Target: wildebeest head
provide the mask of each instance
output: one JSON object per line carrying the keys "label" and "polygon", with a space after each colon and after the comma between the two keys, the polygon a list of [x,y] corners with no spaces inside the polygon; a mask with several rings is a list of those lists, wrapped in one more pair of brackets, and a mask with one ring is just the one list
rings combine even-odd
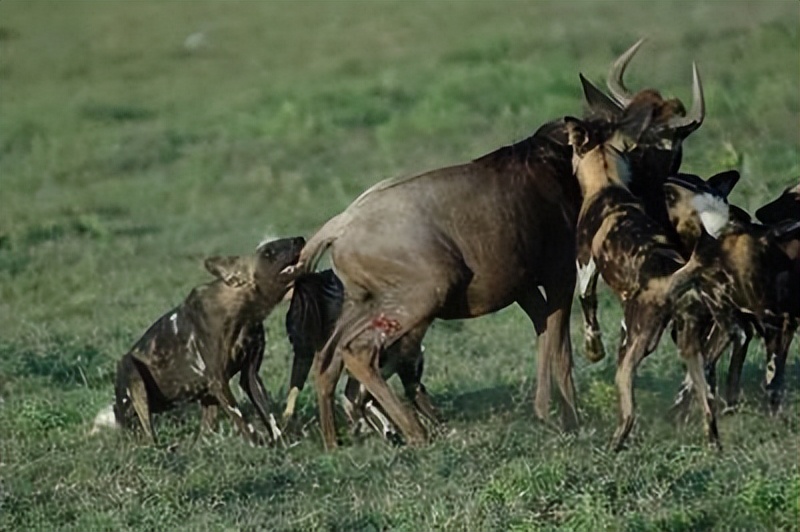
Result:
{"label": "wildebeest head", "polygon": [[205,260],[205,268],[212,274],[220,279],[227,285],[234,288],[250,289],[256,294],[273,301],[279,300],[284,294],[296,276],[300,273],[295,266],[305,242],[304,238],[300,237],[280,239],[260,244],[253,255],[239,256],[211,257]]}
{"label": "wildebeest head", "polygon": [[592,115],[612,121],[618,121],[625,115],[634,116],[648,108],[652,118],[639,139],[637,149],[629,151],[628,158],[634,176],[643,176],[643,183],[633,183],[633,192],[639,194],[641,189],[654,185],[659,186],[668,175],[677,173],[682,157],[681,143],[702,124],[705,114],[705,106],[702,86],[697,65],[693,63],[693,103],[689,113],[679,99],[665,99],[657,90],[647,89],[634,93],[627,89],[623,81],[623,75],[631,59],[645,40],[641,39],[625,52],[612,64],[607,77],[607,84],[611,97],[607,95],[588,81],[584,76],[580,76],[586,100]]}
{"label": "wildebeest head", "polygon": [[705,180],[693,174],[680,173],[669,177],[664,185],[666,206],[670,221],[680,237],[685,249],[691,250],[699,239],[703,228],[712,236],[717,236],[731,217],[731,207],[726,199],[741,176],[734,169],[716,174]]}
{"label": "wildebeest head", "polygon": [[756,211],[755,216],[761,223],[773,225],[786,220],[800,220],[800,184],[791,187],[787,187],[779,197],[761,207]]}

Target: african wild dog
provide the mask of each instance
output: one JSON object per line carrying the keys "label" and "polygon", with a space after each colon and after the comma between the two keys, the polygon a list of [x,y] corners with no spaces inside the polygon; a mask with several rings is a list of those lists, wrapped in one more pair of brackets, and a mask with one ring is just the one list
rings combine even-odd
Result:
{"label": "african wild dog", "polygon": [[[633,108],[652,107],[652,123],[641,135],[639,141],[640,146],[628,152],[626,156],[630,169],[628,187],[632,194],[641,201],[645,213],[659,225],[661,230],[672,243],[679,247],[679,239],[669,222],[665,207],[663,184],[669,176],[678,172],[682,158],[682,141],[703,123],[705,115],[705,104],[700,76],[696,64],[693,65],[693,102],[688,114],[678,99],[663,99],[657,90],[646,89],[634,94],[626,88],[623,78],[627,66],[645,39],[641,39],[625,52],[611,65],[607,77],[607,86],[610,92],[610,97],[595,87],[582,75],[580,77],[591,112],[590,117],[615,122],[622,120],[624,115],[631,116]],[[593,363],[605,357],[601,331],[597,317],[596,288],[598,277],[596,273],[579,278],[580,291],[579,298],[584,319],[585,356]],[[685,254],[691,254],[691,248]],[[641,150],[641,145],[648,147]]]}
{"label": "african wild dog", "polygon": [[[750,334],[748,322],[765,341],[767,356],[767,372],[765,382],[770,408],[773,413],[779,412],[788,349],[800,316],[800,271],[797,260],[797,251],[800,246],[800,211],[788,219],[779,213],[786,201],[785,195],[758,210],[763,218],[777,221],[767,226],[753,222],[745,211],[722,203],[716,203],[715,208],[696,213],[684,207],[688,204],[712,206],[707,199],[709,192],[685,178],[670,179],[666,187],[671,200],[670,212],[682,211],[673,220],[694,220],[689,224],[700,229],[692,259],[697,270],[694,285],[703,296],[717,323],[730,331],[740,327],[743,342],[734,349],[730,365],[726,398],[727,406],[732,408],[739,399],[739,382]],[[711,370],[720,352],[709,353]]]}
{"label": "african wild dog", "polygon": [[579,278],[588,279],[600,275],[622,302],[624,313],[616,379],[620,403],[620,420],[612,441],[612,449],[620,450],[632,427],[634,419],[633,379],[638,363],[655,349],[665,328],[672,318],[676,321],[679,348],[692,377],[704,415],[705,431],[710,443],[720,447],[715,414],[709,402],[701,352],[693,344],[696,340],[695,325],[674,311],[672,293],[679,286],[674,279],[681,278],[686,263],[659,223],[647,215],[642,201],[629,191],[630,174],[625,152],[635,145],[653,118],[653,108],[645,105],[631,108],[618,125],[604,121],[587,122],[567,118],[566,125],[574,152],[574,168],[584,197],[577,224],[577,258],[580,271]]}
{"label": "african wild dog", "polygon": [[[293,415],[297,396],[303,388],[316,355],[322,349],[329,338],[341,313],[344,296],[342,283],[331,269],[302,275],[295,280],[291,302],[286,318],[286,328],[294,353],[287,404],[283,417],[285,422]],[[424,347],[420,344],[403,344],[406,351],[393,356],[383,356],[379,363],[383,377],[388,378],[396,372],[402,381],[406,396],[423,416],[434,424],[439,423],[439,417],[428,396],[425,387],[421,382],[424,361],[423,357]],[[365,419],[384,439],[396,441],[399,437],[395,429],[382,410],[359,382],[351,377],[345,389],[345,411],[355,427],[360,419]],[[395,351],[400,344],[390,350]]]}
{"label": "african wild dog", "polygon": [[194,288],[183,302],[157,320],[117,364],[115,416],[119,425],[128,426],[131,418],[136,416],[148,437],[157,444],[156,433],[152,426],[151,415],[168,409],[181,402],[199,401],[203,408],[201,428],[211,425],[218,406],[222,407],[245,438],[254,443],[260,443],[261,436],[243,417],[228,384],[229,379],[240,373],[240,384],[253,403],[261,419],[270,430],[273,440],[280,434],[271,409],[271,402],[258,373],[262,361],[265,343],[263,321],[284,295],[297,274],[294,266],[305,240],[299,237],[277,240],[259,245],[254,255],[210,258],[205,261],[205,268],[217,279]]}

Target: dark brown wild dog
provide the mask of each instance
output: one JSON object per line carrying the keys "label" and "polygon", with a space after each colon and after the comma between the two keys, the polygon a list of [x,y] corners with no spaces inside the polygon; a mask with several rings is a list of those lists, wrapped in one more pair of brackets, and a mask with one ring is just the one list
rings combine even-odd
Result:
{"label": "dark brown wild dog", "polygon": [[613,450],[620,450],[632,427],[634,419],[634,404],[633,381],[636,369],[641,360],[656,348],[662,334],[671,319],[676,321],[679,348],[692,377],[704,416],[704,428],[710,443],[720,447],[714,411],[709,402],[701,352],[687,345],[694,341],[693,324],[673,315],[672,292],[675,287],[673,276],[685,266],[684,259],[659,224],[646,214],[642,201],[631,193],[629,164],[624,154],[634,146],[653,118],[653,108],[643,106],[629,108],[618,124],[602,121],[586,122],[575,119],[565,119],[574,153],[573,166],[583,194],[583,200],[577,224],[577,258],[580,271],[579,278],[589,278],[597,272],[621,300],[624,312],[622,340],[619,351],[616,378],[620,404],[620,420],[611,443]]}
{"label": "dark brown wild dog", "polygon": [[[800,212],[786,207],[792,205],[791,190],[785,191],[783,196],[759,209],[761,218],[775,222],[765,226],[754,222],[744,210],[710,199],[713,194],[696,182],[680,176],[669,180],[666,186],[673,220],[699,229],[694,231],[697,242],[692,260],[698,272],[694,285],[703,295],[707,305],[713,312],[717,324],[728,330],[730,336],[742,335],[743,340],[732,352],[726,395],[727,407],[732,408],[739,399],[740,379],[750,333],[747,323],[751,323],[765,342],[767,358],[765,385],[771,412],[776,414],[780,408],[787,353],[800,317],[800,269],[797,264],[800,247]],[[707,354],[711,372],[722,350],[712,350]],[[686,208],[687,204],[700,206],[695,212]]]}
{"label": "dark brown wild dog", "polygon": [[[705,105],[700,77],[697,66],[693,64],[693,101],[691,110],[687,113],[679,99],[663,99],[657,90],[646,89],[634,94],[626,88],[623,78],[626,68],[644,41],[642,38],[617,59],[611,66],[607,75],[607,86],[610,92],[610,97],[595,87],[582,75],[580,77],[591,113],[589,117],[618,122],[622,119],[624,113],[631,114],[631,110],[648,106],[652,107],[652,123],[642,136],[639,143],[646,145],[648,149],[637,148],[627,153],[626,157],[630,166],[628,189],[640,200],[647,215],[660,225],[661,229],[672,243],[679,247],[680,241],[669,221],[665,206],[663,185],[667,177],[678,172],[682,158],[682,141],[703,123],[705,115]],[[585,356],[592,362],[602,359],[605,355],[597,313],[596,285],[598,278],[596,273],[579,278],[580,289],[579,298],[584,319]],[[690,248],[681,252],[687,256],[692,252]]]}
{"label": "dark brown wild dog", "polygon": [[217,279],[194,288],[182,303],[158,319],[117,364],[115,417],[122,427],[129,426],[131,418],[137,417],[146,434],[155,445],[158,439],[151,420],[152,414],[164,411],[182,402],[199,401],[203,408],[201,428],[211,424],[217,409],[220,405],[244,437],[252,443],[260,443],[261,437],[251,424],[246,422],[229,387],[228,380],[240,373],[240,383],[274,440],[280,435],[271,407],[271,402],[258,373],[262,361],[265,343],[263,320],[284,295],[297,273],[294,267],[305,240],[299,237],[278,240],[261,244],[253,256],[211,257],[205,261],[205,268]]}

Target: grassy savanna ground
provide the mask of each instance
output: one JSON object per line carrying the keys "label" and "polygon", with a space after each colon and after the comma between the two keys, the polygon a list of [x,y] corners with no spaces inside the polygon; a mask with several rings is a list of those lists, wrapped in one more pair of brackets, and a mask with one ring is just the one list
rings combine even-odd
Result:
{"label": "grassy savanna ground", "polygon": [[[616,456],[604,450],[617,418],[612,357],[594,366],[583,361],[577,306],[573,318],[582,429],[577,435],[560,435],[534,422],[531,405],[535,360],[532,327],[516,307],[478,320],[434,324],[426,340],[426,382],[452,430],[423,449],[396,449],[370,437],[323,455],[317,429],[291,449],[250,448],[223,423],[223,433],[170,453],[112,433],[87,437],[93,415],[111,399],[114,363],[155,318],[208,278],[200,263],[206,255],[248,252],[265,235],[308,235],[370,185],[383,178],[464,161],[526,136],[547,120],[583,111],[577,72],[601,82],[610,61],[642,34],[652,37],[629,70],[629,86],[651,85],[689,101],[692,59],[700,63],[708,105],[708,121],[687,141],[683,169],[705,175],[735,166],[744,174],[731,199],[751,212],[800,175],[799,6],[796,2],[273,2],[30,2],[3,0],[0,7],[0,530],[170,530],[229,529],[308,530],[796,530],[798,526],[798,359],[792,346],[785,412],[778,420],[765,416],[760,402],[764,352],[756,341],[746,365],[746,406],[720,422],[725,451],[719,456],[706,450],[696,414],[686,425],[675,423],[666,412],[684,369],[668,339],[642,366],[637,388],[640,414],[629,450]],[[284,305],[266,321],[270,338],[262,374],[271,392],[285,394],[290,349],[282,330]],[[185,416],[160,418],[162,438],[188,444],[197,422],[195,408]],[[618,305],[602,287],[602,316],[609,353],[617,346]],[[310,388],[301,397],[299,418],[313,421],[316,407]]]}

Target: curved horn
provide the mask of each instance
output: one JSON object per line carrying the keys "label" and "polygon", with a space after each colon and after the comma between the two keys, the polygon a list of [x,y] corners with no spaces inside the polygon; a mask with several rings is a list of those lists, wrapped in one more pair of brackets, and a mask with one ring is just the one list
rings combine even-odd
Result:
{"label": "curved horn", "polygon": [[615,61],[610,68],[607,78],[607,86],[612,96],[624,107],[628,105],[633,97],[633,95],[625,86],[622,77],[627,66],[630,61],[646,38],[641,38]]}
{"label": "curved horn", "polygon": [[581,82],[586,102],[591,110],[609,118],[617,117],[620,113],[622,109],[616,101],[609,97],[598,88],[591,83],[588,79],[584,77],[582,73],[578,73]]}
{"label": "curved horn", "polygon": [[693,101],[691,111],[684,117],[674,117],[669,122],[669,126],[678,130],[685,137],[698,128],[703,123],[705,115],[705,106],[704,97],[701,80],[696,62],[693,62]]}

